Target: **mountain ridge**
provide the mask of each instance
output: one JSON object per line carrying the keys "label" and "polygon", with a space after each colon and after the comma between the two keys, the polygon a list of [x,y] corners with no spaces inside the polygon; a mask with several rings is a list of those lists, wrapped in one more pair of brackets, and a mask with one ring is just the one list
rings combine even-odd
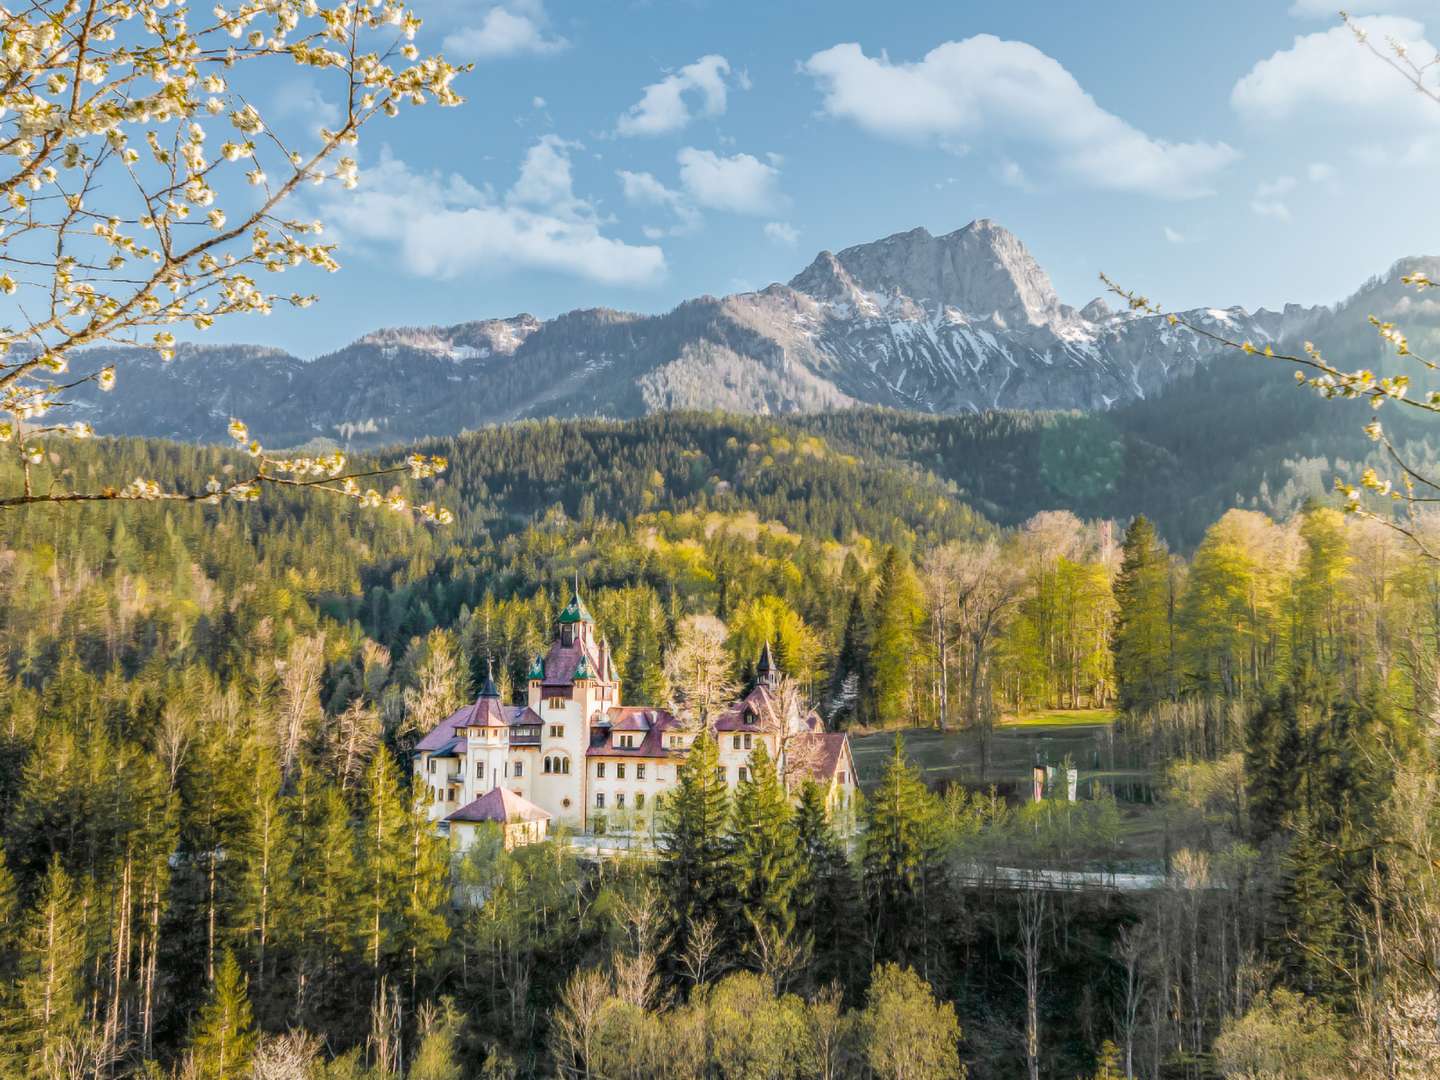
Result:
{"label": "mountain ridge", "polygon": [[[540,319],[528,313],[427,327],[381,327],[310,361],[262,345],[183,345],[169,364],[145,349],[97,349],[120,368],[120,389],[111,395],[83,388],[76,405],[100,432],[223,443],[230,415],[241,416],[267,445],[297,445],[319,439],[355,447],[450,434],[515,419],[578,416],[633,417],[677,408],[788,415],[874,404],[935,415],[1002,409],[1096,411],[1143,399],[1176,379],[1203,369],[1225,347],[1169,325],[1164,318],[1111,309],[1101,297],[1078,309],[1062,303],[1044,269],[1015,234],[985,218],[938,237],[922,227],[817,256],[791,280],[751,292],[688,299],[666,313],[647,315],[596,307]],[[1321,330],[1361,296],[1440,322],[1440,314],[1397,292],[1399,266],[1440,266],[1440,260],[1401,260],[1336,308],[1287,305],[1281,310],[1195,309],[1186,318],[1237,338],[1275,344]]]}

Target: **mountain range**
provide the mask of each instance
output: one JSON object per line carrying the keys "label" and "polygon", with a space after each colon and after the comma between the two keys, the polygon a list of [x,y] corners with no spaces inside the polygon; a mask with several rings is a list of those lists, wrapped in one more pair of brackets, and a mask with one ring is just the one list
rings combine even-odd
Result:
{"label": "mountain range", "polygon": [[[942,236],[916,229],[833,253],[825,250],[788,283],[724,297],[701,296],[658,316],[586,308],[545,320],[526,314],[441,327],[381,329],[329,355],[307,360],[265,347],[185,345],[169,363],[140,348],[95,350],[120,366],[120,389],[108,395],[88,388],[76,400],[99,432],[224,442],[230,416],[242,417],[267,445],[288,447],[322,439],[355,448],[456,433],[503,421],[542,417],[600,416],[629,418],[674,408],[764,414],[816,413],[869,404],[938,415],[992,410],[1106,410],[1155,397],[1166,387],[1205,368],[1224,348],[1152,316],[1112,311],[1101,298],[1076,309],[1060,301],[1047,274],[1013,233],[984,219]],[[1440,315],[1413,301],[1398,275],[1420,267],[1440,278],[1440,260],[1410,258],[1336,307],[1285,306],[1284,310],[1197,309],[1186,318],[1235,338],[1280,345],[1352,327],[1369,314],[1403,313],[1435,328]]]}

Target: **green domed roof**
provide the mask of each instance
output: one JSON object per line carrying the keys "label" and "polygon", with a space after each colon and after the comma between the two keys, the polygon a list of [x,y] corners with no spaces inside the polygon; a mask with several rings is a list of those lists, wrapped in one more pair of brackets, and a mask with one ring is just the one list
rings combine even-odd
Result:
{"label": "green domed roof", "polygon": [[571,600],[558,617],[558,622],[562,624],[571,623],[594,623],[592,617],[580,596],[577,586]]}
{"label": "green domed roof", "polygon": [[590,667],[588,659],[582,654],[576,667],[573,676],[573,680],[590,679],[595,677]]}
{"label": "green domed roof", "polygon": [[543,655],[537,654],[533,659],[528,676],[529,680],[543,680],[545,674],[544,661]]}

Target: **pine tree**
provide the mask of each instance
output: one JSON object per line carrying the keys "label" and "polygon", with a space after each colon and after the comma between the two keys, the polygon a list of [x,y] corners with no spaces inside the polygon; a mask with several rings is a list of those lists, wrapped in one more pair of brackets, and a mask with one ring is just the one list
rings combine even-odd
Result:
{"label": "pine tree", "polygon": [[865,707],[860,694],[863,687],[867,693],[872,681],[870,667],[869,628],[859,588],[851,594],[847,616],[830,688],[831,720],[836,726],[844,726],[859,719],[859,712]]}
{"label": "pine tree", "polygon": [[291,880],[291,866],[295,856],[296,840],[284,811],[280,794],[281,772],[268,748],[256,747],[247,824],[242,834],[243,842],[232,847],[228,854],[244,867],[239,884],[241,901],[237,917],[252,956],[257,993],[264,999],[268,974],[275,963],[277,940],[291,928],[284,926],[277,927],[278,914],[286,909]]}
{"label": "pine tree", "polygon": [[331,1010],[354,1000],[353,989],[348,979],[359,956],[364,917],[360,871],[356,856],[356,834],[345,799],[334,785],[322,785],[308,773],[302,773],[297,801],[300,808],[296,829],[307,841],[299,846],[293,869],[295,886],[291,895],[292,907],[287,919],[293,922],[297,1011],[303,1022],[330,1015]]}
{"label": "pine tree", "polygon": [[364,956],[377,988],[381,979],[392,972],[398,957],[402,956],[406,945],[401,921],[409,900],[406,877],[409,860],[409,813],[402,797],[393,760],[389,753],[378,753],[371,764],[367,779],[365,815],[361,837],[363,892],[362,896]]}
{"label": "pine tree", "polygon": [[0,1062],[5,1075],[58,1076],[60,1053],[69,1040],[81,1034],[84,1020],[81,1001],[84,985],[85,935],[80,913],[82,906],[74,884],[57,857],[52,858],[37,899],[23,922],[18,961],[18,975],[0,1039]]}
{"label": "pine tree", "polygon": [[3,847],[0,847],[0,977],[7,976],[10,971],[10,964],[13,949],[16,944],[19,932],[19,910],[14,878],[8,867]]}
{"label": "pine tree", "polygon": [[722,910],[730,891],[732,875],[728,854],[727,832],[730,796],[720,772],[717,744],[707,731],[696,737],[684,762],[677,769],[677,784],[667,795],[660,815],[658,881],[662,895],[668,903],[672,950],[677,954],[684,949],[694,922],[713,917]]}
{"label": "pine tree", "polygon": [[795,836],[801,871],[795,899],[797,935],[813,943],[810,979],[814,986],[837,982],[842,986],[851,986],[858,941],[857,927],[862,917],[855,874],[843,846],[830,824],[823,791],[815,781],[805,782],[795,812]]}
{"label": "pine tree", "polygon": [[1132,522],[1124,537],[1122,565],[1112,588],[1118,608],[1112,645],[1120,708],[1136,712],[1157,703],[1171,692],[1172,670],[1169,568],[1167,555],[1150,522],[1141,515]]}
{"label": "pine tree", "polygon": [[787,797],[763,738],[751,753],[748,776],[739,782],[735,794],[730,824],[729,853],[736,917],[730,920],[733,939],[743,945],[758,936],[770,942],[793,939],[796,925],[795,892],[801,875],[792,812]]}
{"label": "pine tree", "polygon": [[935,799],[906,757],[903,740],[897,734],[891,758],[877,787],[863,803],[863,880],[875,960],[893,960],[926,968],[934,946],[932,934],[937,913],[937,888],[942,869],[941,856],[940,812]]}
{"label": "pine tree", "polygon": [[909,559],[896,548],[890,547],[881,564],[872,623],[870,663],[873,674],[873,716],[879,724],[911,723],[918,719],[914,682],[918,644],[924,616],[923,597]]}
{"label": "pine tree", "polygon": [[227,949],[223,954],[209,998],[203,1007],[192,1034],[190,1048],[197,1076],[205,1080],[239,1080],[248,1076],[257,1041],[246,983],[233,953]]}
{"label": "pine tree", "polygon": [[1245,754],[1245,766],[1252,833],[1257,840],[1263,840],[1275,832],[1298,804],[1297,794],[1301,788],[1304,748],[1300,727],[1298,694],[1293,687],[1286,686],[1277,694],[1267,699],[1252,715],[1248,725]]}
{"label": "pine tree", "polygon": [[1339,965],[1345,952],[1342,936],[1345,919],[1345,896],[1336,883],[1334,859],[1330,849],[1315,832],[1308,818],[1302,815],[1297,824],[1284,860],[1279,895],[1279,912],[1286,932],[1279,947],[1283,967],[1291,983],[1311,996],[1334,1004],[1344,991]]}

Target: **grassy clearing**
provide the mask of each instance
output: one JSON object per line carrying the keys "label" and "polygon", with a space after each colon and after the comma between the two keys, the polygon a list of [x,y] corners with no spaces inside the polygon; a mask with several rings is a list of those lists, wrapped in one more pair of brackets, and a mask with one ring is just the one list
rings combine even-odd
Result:
{"label": "grassy clearing", "polygon": [[1119,713],[1112,709],[1077,709],[1073,710],[1049,710],[1017,716],[1008,715],[1001,718],[999,726],[1003,728],[1041,728],[1103,726],[1114,725]]}

